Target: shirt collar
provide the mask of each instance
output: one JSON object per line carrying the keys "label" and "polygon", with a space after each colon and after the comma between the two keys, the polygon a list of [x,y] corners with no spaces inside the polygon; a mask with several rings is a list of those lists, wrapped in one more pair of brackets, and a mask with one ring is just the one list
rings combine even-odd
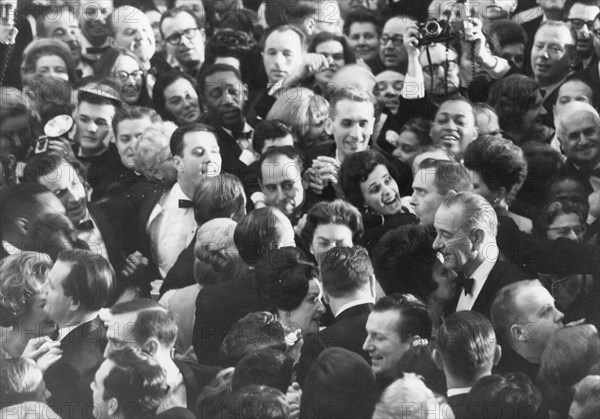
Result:
{"label": "shirt collar", "polygon": [[475,282],[481,281],[485,281],[495,264],[498,259],[499,253],[497,246],[496,247],[495,242],[493,246],[483,246],[482,250],[484,253],[484,257],[482,262],[476,269],[471,276]]}
{"label": "shirt collar", "polygon": [[370,298],[362,298],[354,300],[341,306],[334,315],[334,317],[338,317],[342,312],[356,306],[364,304],[374,304],[376,300],[372,297]]}
{"label": "shirt collar", "polygon": [[447,396],[450,397],[463,394],[467,394],[470,393],[472,387],[463,387],[461,388],[448,389],[447,392]]}

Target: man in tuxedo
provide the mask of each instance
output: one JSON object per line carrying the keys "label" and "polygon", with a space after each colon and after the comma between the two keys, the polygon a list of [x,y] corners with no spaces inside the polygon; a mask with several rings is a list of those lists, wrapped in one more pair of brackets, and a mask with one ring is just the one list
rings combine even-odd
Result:
{"label": "man in tuxedo", "polygon": [[108,30],[106,22],[109,15],[113,9],[113,0],[82,0],[78,2],[78,18],[82,36],[81,38],[82,56],[85,61],[93,66],[99,58],[109,47],[107,40],[108,34]]}
{"label": "man in tuxedo", "polygon": [[208,111],[206,123],[215,128],[222,157],[222,171],[233,174],[241,180],[248,192],[250,186],[256,187],[256,174],[251,177],[247,167],[258,159],[252,147],[252,137],[254,133],[252,128],[245,119],[243,112],[248,95],[248,86],[242,82],[241,74],[236,68],[226,64],[214,64],[207,69],[202,84],[203,91]]}
{"label": "man in tuxedo", "polygon": [[103,360],[103,354],[106,344],[105,327],[98,316],[99,310],[107,304],[114,290],[115,274],[107,259],[89,250],[74,250],[60,253],[57,261],[50,272],[45,288],[45,301],[44,310],[58,326],[58,339],[61,343],[62,357],[47,369],[44,375],[44,381],[52,396],[49,400],[49,405],[64,418],[77,418],[88,417],[93,408],[93,399],[90,385],[97,367]]}
{"label": "man in tuxedo", "polygon": [[440,369],[444,371],[447,388],[447,400],[454,413],[455,417],[472,417],[467,414],[469,407],[465,402],[471,389],[481,378],[491,375],[493,366],[497,364],[501,355],[501,348],[496,342],[496,337],[490,320],[480,313],[472,311],[461,311],[452,314],[445,319],[438,332],[436,339],[437,346],[433,353],[433,359]]}
{"label": "man in tuxedo", "polygon": [[432,323],[427,311],[427,307],[422,301],[410,294],[392,294],[377,301],[367,320],[366,327],[367,336],[362,349],[368,352],[371,360],[372,369],[376,377],[379,389],[383,390],[397,378],[397,364],[404,354],[410,347],[413,340],[420,339],[431,339]]}
{"label": "man in tuxedo", "polygon": [[47,214],[65,214],[66,210],[61,202],[49,189],[40,184],[24,184],[6,185],[0,188],[0,226],[2,245],[0,249],[0,260],[9,255],[18,254],[24,250],[34,250],[44,252],[32,238],[29,227],[34,220]]}
{"label": "man in tuxedo", "polygon": [[454,300],[446,304],[444,310],[447,314],[463,310],[471,310],[479,312],[489,317],[491,305],[497,291],[503,286],[526,277],[516,266],[507,261],[499,260],[499,251],[496,239],[498,221],[495,211],[486,199],[479,195],[469,192],[460,192],[455,194],[448,194],[435,214],[434,225],[437,235],[432,247],[442,256],[444,266],[457,273],[457,294]]}
{"label": "man in tuxedo", "polygon": [[177,182],[172,185],[160,184],[145,194],[138,211],[138,231],[140,252],[152,261],[151,266],[157,275],[164,278],[175,263],[180,253],[188,246],[195,236],[197,225],[195,220],[192,200],[197,186],[207,177],[219,175],[221,168],[221,155],[216,136],[211,127],[203,124],[191,124],[177,128],[171,136],[170,146],[174,166],[177,172]]}
{"label": "man in tuxedo", "polygon": [[540,364],[542,353],[551,337],[564,326],[563,321],[564,315],[555,306],[554,298],[542,284],[536,279],[515,282],[504,287],[498,292],[491,309],[491,320],[498,340],[503,350],[501,360],[493,370],[494,374],[504,374],[510,372],[521,371],[535,381]]}
{"label": "man in tuxedo", "polygon": [[591,177],[597,178],[600,183],[600,117],[597,111],[590,104],[577,101],[571,101],[558,114],[556,118],[557,137],[567,158],[566,167],[567,173],[580,180],[585,187],[588,195],[593,192]]}
{"label": "man in tuxedo", "polygon": [[126,346],[134,347],[152,356],[166,372],[166,377],[169,388],[167,393],[162,399],[157,409],[157,413],[162,413],[174,408],[193,408],[200,391],[215,377],[219,369],[211,367],[204,367],[197,364],[173,359],[173,351],[177,335],[177,327],[174,315],[155,301],[148,299],[136,299],[117,304],[112,307],[104,320],[107,326],[106,336],[108,341],[104,353],[104,357],[110,358],[115,351]]}
{"label": "man in tuxedo", "polygon": [[[130,275],[147,264],[136,250],[134,208],[126,198],[114,198],[93,204],[88,202],[86,189],[81,180],[81,175],[68,161],[56,155],[41,154],[33,158],[24,169],[24,183],[38,183],[46,187],[59,198],[66,209],[66,213],[77,230],[77,237],[88,245],[91,251],[109,260],[119,277]],[[132,269],[123,276],[123,271],[130,262]]]}
{"label": "man in tuxedo", "polygon": [[319,333],[319,337],[326,346],[335,346],[344,348],[363,356],[368,363],[371,359],[362,347],[367,335],[365,327],[375,301],[375,277],[372,265],[366,250],[358,245],[354,247],[335,247],[326,252],[322,260],[320,275],[324,290],[324,300],[330,307],[335,317],[333,324]]}

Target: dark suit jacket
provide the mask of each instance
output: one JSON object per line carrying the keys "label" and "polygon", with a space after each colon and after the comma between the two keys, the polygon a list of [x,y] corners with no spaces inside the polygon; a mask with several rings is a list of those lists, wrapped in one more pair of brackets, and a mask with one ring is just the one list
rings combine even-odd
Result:
{"label": "dark suit jacket", "polygon": [[142,182],[137,184],[132,188],[128,197],[136,209],[137,217],[137,246],[139,251],[149,260],[150,272],[151,277],[148,280],[159,278],[160,274],[153,254],[150,238],[146,232],[146,226],[153,209],[163,194],[173,186],[162,183],[156,184]]}
{"label": "dark suit jacket", "polygon": [[215,377],[221,369],[217,367],[207,366],[184,360],[174,360],[175,364],[181,372],[186,390],[187,403],[188,409],[193,409],[197,398],[200,393]]}
{"label": "dark suit jacket", "polygon": [[61,342],[62,358],[48,368],[44,375],[44,380],[48,390],[53,394],[47,403],[63,418],[92,418],[93,399],[90,384],[98,367],[104,361],[103,354],[107,341],[105,336],[106,330],[101,320],[97,317],[93,320],[79,326],[65,336]]}
{"label": "dark suit jacket", "polygon": [[[490,272],[471,310],[484,314],[489,319],[492,304],[496,294],[502,287],[511,283],[528,278],[518,267],[510,262],[499,259]],[[462,291],[462,288],[457,290],[457,294],[453,300],[446,304],[444,308],[444,314],[449,315],[455,312]]]}
{"label": "dark suit jacket", "polygon": [[361,355],[370,364],[370,357],[367,352],[363,351],[362,347],[366,339],[367,335],[365,326],[369,315],[373,308],[373,304],[362,304],[344,310],[340,315],[335,318],[332,325],[319,332],[319,337],[324,344],[328,347],[341,347]]}
{"label": "dark suit jacket", "polygon": [[[110,143],[109,148],[104,152],[98,156],[84,157],[77,157],[85,166],[86,179],[93,188],[92,201],[96,201],[104,197],[107,189],[119,176],[119,165],[121,162],[118,151],[114,143]],[[74,150],[76,157],[79,150],[79,145],[75,143]]]}
{"label": "dark suit jacket", "polygon": [[470,393],[465,393],[447,397],[448,404],[451,408],[454,414],[455,418],[469,417],[465,414],[467,413],[463,408],[464,404],[468,397]]}
{"label": "dark suit jacket", "polygon": [[222,342],[233,325],[244,316],[252,312],[266,310],[253,284],[252,278],[254,274],[249,270],[246,275],[228,282],[203,287],[197,298],[196,303],[195,321],[193,335],[193,346],[199,363],[205,365],[220,365],[219,353]]}
{"label": "dark suit jacket", "polygon": [[179,289],[196,283],[194,275],[194,264],[195,260],[194,249],[196,241],[196,237],[194,237],[191,242],[180,254],[172,268],[168,272],[162,285],[160,291],[161,296],[171,289]]}
{"label": "dark suit jacket", "polygon": [[580,78],[588,82],[593,89],[592,104],[595,109],[600,109],[600,74],[598,70],[598,64],[596,60],[595,64],[591,65],[584,69],[580,71],[575,73],[571,78]]}
{"label": "dark suit jacket", "polygon": [[535,34],[539,27],[542,22],[543,14],[532,20],[520,24],[525,31],[527,36],[527,42],[525,46],[524,53],[524,57],[523,74],[532,75],[531,60],[530,62],[532,48]]}

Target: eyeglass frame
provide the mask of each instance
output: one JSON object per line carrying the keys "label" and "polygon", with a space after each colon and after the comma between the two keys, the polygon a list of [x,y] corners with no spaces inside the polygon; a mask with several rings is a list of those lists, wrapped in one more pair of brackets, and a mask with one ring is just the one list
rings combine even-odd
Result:
{"label": "eyeglass frame", "polygon": [[[182,44],[183,37],[185,36],[188,40],[192,40],[198,36],[198,31],[201,29],[196,27],[197,28],[189,28],[181,31],[175,32],[170,35],[163,40],[168,43],[174,46],[178,46]],[[178,41],[175,43],[173,38],[174,36],[178,37]]]}
{"label": "eyeglass frame", "polygon": [[388,34],[384,34],[379,37],[379,42],[381,46],[385,46],[389,41],[392,41],[392,44],[397,47],[401,46],[405,43],[404,42],[403,36],[399,34],[395,34],[392,36],[386,35]]}
{"label": "eyeglass frame", "polygon": [[[572,18],[570,19],[566,19],[566,22],[570,23],[574,30],[581,30],[585,24],[586,27],[587,25],[588,30],[593,31],[593,26],[595,19],[594,20],[586,21],[582,19],[576,18]],[[576,25],[575,22],[578,22]],[[579,24],[580,21],[581,24]]]}
{"label": "eyeglass frame", "polygon": [[[124,70],[116,71],[113,72],[114,77],[115,77],[124,82],[128,80],[132,76],[135,80],[143,78],[144,74],[144,70],[138,69],[140,70],[135,70],[131,72],[128,72]],[[125,73],[126,75],[127,76],[123,77],[117,73]],[[138,72],[138,75],[133,74]]]}

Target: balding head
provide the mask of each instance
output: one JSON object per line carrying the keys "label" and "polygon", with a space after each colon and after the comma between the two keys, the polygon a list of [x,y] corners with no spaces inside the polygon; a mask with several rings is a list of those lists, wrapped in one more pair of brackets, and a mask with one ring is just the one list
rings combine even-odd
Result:
{"label": "balding head", "polygon": [[573,101],[566,105],[558,114],[555,119],[555,124],[557,131],[557,136],[561,144],[568,161],[583,169],[594,169],[600,162],[600,117],[597,111],[588,103]]}

